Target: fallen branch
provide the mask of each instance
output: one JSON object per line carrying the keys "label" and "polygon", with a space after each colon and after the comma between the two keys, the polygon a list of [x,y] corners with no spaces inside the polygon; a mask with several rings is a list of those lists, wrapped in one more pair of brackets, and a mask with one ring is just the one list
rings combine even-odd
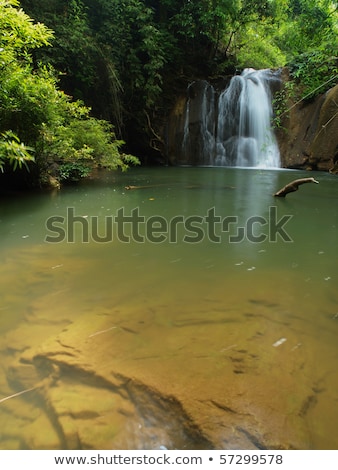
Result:
{"label": "fallen branch", "polygon": [[[161,184],[147,185],[141,186],[129,185],[125,186],[125,189],[128,190],[145,189],[149,188],[162,187],[160,186],[170,187],[171,185],[170,185],[163,183],[165,184]],[[186,189],[215,189],[212,187],[202,186],[197,184],[191,184],[183,187]],[[222,189],[235,189],[235,187],[233,186],[223,186]],[[182,184],[176,183],[172,185],[172,186],[181,186],[182,188]]]}
{"label": "fallen branch", "polygon": [[[142,189],[153,188],[157,187],[164,186],[168,187],[168,184],[154,184],[156,185],[151,185],[137,186],[131,185],[125,186],[125,189],[128,190]],[[197,185],[189,185],[191,186],[186,186],[187,189],[192,189],[199,188],[199,186]]]}
{"label": "fallen branch", "polygon": [[275,197],[285,197],[288,193],[297,191],[300,185],[301,185],[305,183],[314,183],[319,184],[319,182],[312,177],[308,178],[303,178],[295,180],[291,182],[274,194]]}
{"label": "fallen branch", "polygon": [[1,403],[8,400],[21,395],[34,390],[38,388],[38,386],[34,386],[36,387],[29,388],[13,394],[9,396],[3,397],[5,398],[0,399],[0,403]]}

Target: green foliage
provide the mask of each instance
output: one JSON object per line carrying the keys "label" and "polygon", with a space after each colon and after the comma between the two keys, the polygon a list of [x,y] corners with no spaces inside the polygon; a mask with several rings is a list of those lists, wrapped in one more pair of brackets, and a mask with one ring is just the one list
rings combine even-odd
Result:
{"label": "green foliage", "polygon": [[[52,35],[49,29],[40,23],[36,24],[19,8],[16,0],[0,1],[0,131],[2,135],[0,139],[0,168],[3,169],[7,160],[14,169],[21,168],[29,161],[36,161],[40,169],[41,179],[44,180],[44,172],[49,173],[49,166],[60,165],[63,170],[59,173],[63,180],[68,176],[72,179],[87,175],[89,166],[83,162],[90,161],[90,167],[97,165],[104,165],[110,168],[127,168],[128,161],[120,150],[122,142],[116,139],[112,126],[105,121],[96,119],[90,116],[90,109],[80,101],[72,101],[71,97],[58,89],[58,84],[53,68],[49,65],[38,65],[34,59],[34,52],[37,48],[48,45]],[[135,163],[136,159],[130,158],[128,162]]]}
{"label": "green foliage", "polygon": [[[61,168],[73,168],[76,162],[80,162],[80,166],[83,170],[84,167],[91,168],[96,165],[110,169],[115,169],[120,168],[124,171],[128,168],[128,164],[139,164],[139,160],[135,157],[123,153],[120,148],[126,143],[115,138],[112,125],[106,121],[98,120],[87,115],[89,109],[79,107],[79,102],[75,103],[68,103],[68,122],[55,127],[53,132],[49,129],[44,129],[44,142],[48,152],[48,158],[56,162],[61,162]],[[79,114],[82,114],[81,118],[75,117]]]}
{"label": "green foliage", "polygon": [[[191,79],[232,73],[233,69],[247,67],[260,68],[290,66],[293,78],[305,96],[311,97],[336,83],[333,78],[337,73],[337,2],[329,0],[51,0],[22,0],[22,4],[28,13],[54,30],[54,39],[49,29],[42,25],[35,25],[26,15],[24,23],[32,29],[26,42],[8,33],[0,45],[14,41],[12,49],[3,46],[2,55],[5,59],[6,71],[0,75],[0,86],[4,85],[2,118],[6,125],[5,129],[11,129],[28,145],[38,142],[35,155],[37,160],[62,158],[66,161],[71,158],[98,163],[108,159],[123,167],[127,160],[121,152],[120,140],[124,134],[130,142],[139,140],[147,131],[151,138],[160,128],[159,118],[165,118],[174,92]],[[73,106],[78,106],[78,112],[83,104],[76,105],[58,91],[59,84],[69,94],[91,106],[94,114],[114,124],[115,136],[112,129],[105,129],[114,137],[104,145],[95,143],[96,137],[107,124],[94,124],[86,113],[73,116]],[[78,137],[85,125],[89,127],[85,133],[89,138],[85,143]],[[0,19],[0,25],[11,31],[10,20]],[[60,82],[55,80],[52,68],[61,71]],[[17,0],[8,0],[0,5],[18,6]],[[22,26],[21,39],[27,34]],[[88,123],[75,123],[78,118]],[[29,115],[33,118],[28,126]]]}
{"label": "green foliage", "polygon": [[338,58],[334,56],[328,56],[327,52],[320,50],[310,52],[298,55],[289,65],[292,77],[301,85],[301,97],[310,99],[321,93],[323,93],[338,83]]}
{"label": "green foliage", "polygon": [[247,26],[245,34],[238,34],[238,39],[241,45],[236,55],[236,63],[239,68],[244,68],[249,67],[257,69],[270,68],[278,67],[286,62],[286,57],[274,41],[272,32],[262,25],[254,25]]}
{"label": "green foliage", "polygon": [[89,176],[91,172],[91,168],[87,164],[80,161],[73,161],[75,162],[63,163],[59,166],[59,178],[61,182],[77,182],[81,179]]}
{"label": "green foliage", "polygon": [[290,100],[294,102],[296,93],[295,88],[295,82],[291,81],[286,81],[282,89],[274,93],[273,100],[272,104],[273,104],[274,115],[272,123],[273,127],[277,129],[281,129],[286,130],[283,127],[283,122],[285,118],[288,114],[290,110],[288,107]]}
{"label": "green foliage", "polygon": [[284,50],[288,55],[289,60],[301,54],[321,49],[325,43],[328,47],[337,46],[337,12],[333,7],[333,2],[329,2],[325,0],[290,0],[289,7],[287,11],[288,15],[286,19],[280,26],[278,35],[277,35],[280,48]]}
{"label": "green foliage", "polygon": [[337,51],[338,47],[338,38],[337,3],[326,0],[290,0],[287,19],[281,26],[277,40],[279,47],[285,50],[292,77],[299,86],[300,93],[297,99],[310,99],[326,91],[337,83],[338,65]]}
{"label": "green foliage", "polygon": [[23,144],[15,134],[11,131],[6,131],[1,134],[0,141],[0,171],[4,172],[4,165],[8,162],[13,168],[15,170],[24,166],[28,169],[27,162],[31,161],[34,162],[34,158],[31,153],[34,152],[34,149]]}
{"label": "green foliage", "polygon": [[1,36],[0,43],[6,54],[15,53],[16,56],[27,58],[27,54],[30,49],[38,48],[44,45],[49,45],[50,41],[53,36],[52,31],[48,29],[45,25],[38,23],[34,24],[32,19],[21,9],[18,9],[19,5],[19,0],[1,0],[0,5],[0,26]]}
{"label": "green foliage", "polygon": [[153,9],[148,7],[145,2],[138,0],[116,0],[112,2],[105,0],[93,1],[87,0],[88,9],[88,20],[95,30],[97,39],[100,43],[109,44],[111,56],[119,72],[119,76],[128,100],[128,105],[144,108],[149,108],[154,105],[162,90],[162,70],[166,61],[164,46],[166,44],[165,37],[155,23]]}

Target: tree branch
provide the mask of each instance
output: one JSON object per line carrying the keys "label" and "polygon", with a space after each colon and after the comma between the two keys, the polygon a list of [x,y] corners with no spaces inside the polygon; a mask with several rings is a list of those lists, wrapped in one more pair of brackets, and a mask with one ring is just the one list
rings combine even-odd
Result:
{"label": "tree branch", "polygon": [[305,178],[297,179],[291,182],[274,194],[275,197],[285,197],[288,193],[297,191],[300,185],[304,184],[305,183],[314,183],[319,184],[319,182],[312,177],[308,178]]}
{"label": "tree branch", "polygon": [[163,146],[164,146],[164,142],[162,138],[156,133],[151,124],[150,116],[149,115],[145,109],[144,112],[146,116],[149,130],[150,130],[154,137],[150,139],[150,147],[157,151],[161,152],[161,149],[155,144],[159,143]]}

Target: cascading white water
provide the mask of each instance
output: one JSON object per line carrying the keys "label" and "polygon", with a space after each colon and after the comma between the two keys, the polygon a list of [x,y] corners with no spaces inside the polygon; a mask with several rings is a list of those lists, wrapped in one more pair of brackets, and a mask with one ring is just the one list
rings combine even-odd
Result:
{"label": "cascading white water", "polygon": [[[183,151],[187,152],[188,148],[187,143],[194,141],[194,150],[190,144],[190,152],[196,157],[199,163],[223,166],[229,166],[275,168],[280,166],[280,155],[276,139],[271,125],[272,111],[270,83],[277,80],[276,74],[269,70],[263,70],[245,69],[241,75],[237,75],[232,78],[228,87],[215,99],[215,91],[212,86],[203,81],[202,92],[197,100],[198,90],[196,86],[194,100],[188,99],[186,110],[184,130]],[[198,121],[199,131],[192,137],[191,132]],[[191,112],[192,101],[194,104],[194,110],[192,119]]]}
{"label": "cascading white water", "polygon": [[238,131],[237,166],[274,167],[280,167],[280,156],[278,147],[275,136],[271,127],[272,112],[271,99],[271,94],[269,85],[270,71],[263,70],[257,71],[250,69],[245,69],[241,76],[242,84],[242,90],[239,97],[239,127]]}

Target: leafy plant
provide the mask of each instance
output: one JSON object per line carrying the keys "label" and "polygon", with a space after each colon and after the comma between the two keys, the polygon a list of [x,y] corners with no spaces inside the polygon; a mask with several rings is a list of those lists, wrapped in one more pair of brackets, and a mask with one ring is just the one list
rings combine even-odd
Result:
{"label": "leafy plant", "polygon": [[[121,152],[121,148],[125,143],[121,140],[116,140],[112,125],[106,121],[98,120],[87,115],[80,119],[72,119],[69,112],[67,125],[62,124],[56,127],[51,134],[50,130],[45,129],[44,138],[47,144],[48,157],[62,165],[67,163],[66,168],[70,168],[69,163],[81,162],[82,167],[86,163],[87,167],[100,166],[109,169],[114,169],[121,168],[123,171],[127,169],[129,164],[139,164],[139,160],[135,157],[131,155],[127,155]],[[69,103],[70,108],[73,109],[74,103]]]}
{"label": "leafy plant", "polygon": [[89,176],[91,172],[91,169],[88,164],[80,161],[76,162],[62,163],[59,167],[58,171],[59,175],[59,179],[63,182],[77,182],[81,179]]}
{"label": "leafy plant", "polygon": [[12,131],[7,131],[2,133],[0,139],[0,171],[4,172],[4,166],[7,161],[13,168],[15,170],[24,166],[25,166],[28,171],[29,169],[27,162],[34,162],[34,158],[31,154],[34,150],[34,149],[25,145],[19,139]]}
{"label": "leafy plant", "polygon": [[113,126],[106,121],[90,117],[90,109],[81,101],[73,101],[71,97],[60,90],[54,69],[49,64],[45,65],[38,64],[34,58],[34,52],[37,48],[48,45],[52,35],[51,31],[40,23],[34,24],[32,19],[21,10],[17,0],[5,0],[0,3],[0,131],[3,135],[0,139],[0,168],[3,170],[7,161],[11,164],[13,169],[22,168],[29,161],[35,161],[39,167],[41,181],[47,181],[45,175],[49,173],[49,168],[60,164],[60,175],[63,180],[68,178],[73,179],[88,175],[89,168],[96,165],[104,165],[110,168],[121,168],[125,170],[129,163],[138,163],[135,157],[126,158],[120,150],[123,142],[116,139]]}
{"label": "leafy plant", "polygon": [[251,67],[257,69],[278,67],[286,62],[286,57],[280,49],[274,40],[272,31],[263,24],[258,24],[256,25],[248,25],[245,30],[245,32],[238,33],[237,40],[240,44],[236,56],[236,65],[241,68]]}
{"label": "leafy plant", "polygon": [[328,57],[327,52],[319,50],[301,54],[294,59],[289,65],[291,75],[302,87],[302,92],[301,96],[304,98],[310,99],[321,93],[323,93],[335,85],[338,81],[338,58],[333,55],[329,56]]}
{"label": "leafy plant", "polygon": [[283,86],[281,90],[275,91],[272,102],[273,107],[274,115],[272,123],[273,127],[277,129],[281,129],[286,130],[283,127],[283,122],[286,116],[288,116],[289,111],[288,104],[291,101],[295,101],[296,97],[296,89],[294,81],[286,81]]}
{"label": "leafy plant", "polygon": [[[35,146],[37,161],[58,157],[80,159],[97,160],[99,165],[106,157],[92,138],[99,129],[91,122],[86,124],[91,129],[88,133],[89,142],[82,142],[75,136],[85,124],[76,124],[72,106],[59,92],[53,97],[52,90],[61,87],[70,95],[81,99],[78,109],[85,103],[92,106],[93,114],[114,124],[112,141],[129,135],[129,143],[150,141],[144,134],[158,134],[175,94],[192,78],[225,75],[237,68],[251,67],[258,68],[290,66],[293,78],[301,92],[300,98],[310,98],[334,85],[337,72],[337,3],[329,0],[69,0],[22,0],[21,4],[35,18],[54,29],[54,39],[49,29],[29,22],[30,27],[34,27],[26,41],[21,15],[20,39],[11,30],[10,22],[19,20],[7,5],[18,6],[17,0],[7,0],[1,4],[6,6],[7,20],[0,19],[0,32],[5,27],[6,35],[2,37],[0,57],[5,59],[0,81],[0,97],[5,105],[0,111],[1,122],[7,125],[1,130],[12,129],[26,144]],[[109,159],[123,166],[127,160],[121,153],[121,147],[116,141],[113,151],[107,143]],[[51,65],[62,72],[58,81],[54,79]],[[77,117],[85,122],[90,115],[81,111]],[[151,116],[150,126],[144,116]],[[67,118],[68,109],[73,118]],[[45,63],[45,73],[40,63]],[[54,48],[47,47],[52,41]]]}

